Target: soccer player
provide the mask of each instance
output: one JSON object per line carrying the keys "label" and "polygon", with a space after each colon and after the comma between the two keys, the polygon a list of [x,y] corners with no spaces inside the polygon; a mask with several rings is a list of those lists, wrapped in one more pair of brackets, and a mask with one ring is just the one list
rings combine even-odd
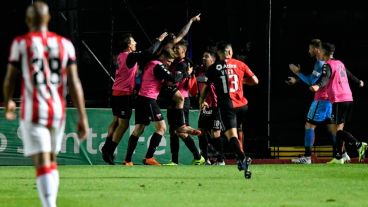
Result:
{"label": "soccer player", "polygon": [[115,81],[112,87],[112,94],[111,99],[112,111],[114,116],[112,121],[108,128],[108,134],[104,146],[101,148],[103,160],[109,164],[114,165],[114,152],[121,139],[129,126],[129,122],[132,112],[133,95],[135,86],[135,82],[139,65],[144,65],[147,60],[155,53],[162,41],[167,35],[166,31],[158,37],[153,45],[148,50],[141,52],[136,52],[136,47],[137,43],[130,33],[124,34],[121,40],[121,46],[124,50],[117,56],[117,61],[118,67],[115,73]]}
{"label": "soccer player", "polygon": [[[162,87],[161,94],[165,100],[165,96],[167,100],[172,100],[176,93],[180,92],[184,99],[184,104],[183,109],[184,113],[184,122],[186,126],[189,126],[189,112],[190,108],[189,89],[189,78],[191,77],[193,70],[193,65],[191,61],[186,58],[187,46],[187,41],[182,40],[174,45],[174,50],[176,57],[174,62],[170,68],[170,72],[175,75],[176,82],[176,87]],[[175,125],[178,123],[177,119],[183,119],[183,117],[177,112],[176,103],[172,101],[170,101],[167,112],[170,136],[170,146],[172,157],[171,162],[164,165],[177,165],[179,162],[178,154],[179,156],[179,137],[181,138],[187,147],[192,153],[194,158],[192,163],[195,165],[200,165],[204,164],[205,160],[200,154],[198,148],[197,148],[193,139],[189,134],[185,133],[177,133],[176,131],[180,126]],[[178,121],[182,124],[182,120]],[[199,135],[200,133],[196,134]]]}
{"label": "soccer player", "polygon": [[[200,109],[200,115],[198,121],[198,127],[202,134],[198,136],[199,140],[199,144],[201,152],[201,154],[205,159],[207,164],[212,164],[208,158],[208,143],[210,142],[214,147],[218,154],[216,162],[213,164],[218,165],[225,165],[224,159],[223,148],[223,141],[221,135],[222,124],[217,105],[217,97],[213,83],[212,83],[203,103],[203,108]],[[212,49],[207,49],[203,54],[202,60],[203,64],[200,71],[198,71],[197,79],[199,92],[203,87],[207,80],[206,73],[209,67],[215,63],[216,59],[216,51]]]}
{"label": "soccer player", "polygon": [[225,134],[232,149],[237,156],[238,162],[238,170],[244,170],[244,175],[247,180],[252,176],[249,168],[251,161],[251,157],[246,157],[240,145],[238,138],[238,133],[237,129],[242,121],[244,120],[245,114],[248,108],[247,104],[248,102],[243,93],[243,84],[252,85],[258,84],[258,79],[246,64],[238,60],[232,58],[233,53],[231,44],[222,42],[218,44],[217,53],[219,57],[219,60],[209,68],[206,74],[208,79],[201,92],[199,102],[200,106],[204,108],[204,100],[210,87],[210,84],[213,83],[215,87],[220,114],[224,125]]}
{"label": "soccer player", "polygon": [[[307,120],[305,124],[305,134],[304,138],[305,142],[305,152],[303,156],[290,160],[294,163],[299,164],[312,164],[311,153],[314,142],[315,134],[315,130],[316,126],[324,125],[328,124],[331,116],[332,109],[332,105],[329,100],[328,95],[326,89],[323,89],[316,92],[314,98],[313,102],[312,102],[307,115]],[[290,70],[301,80],[309,86],[313,85],[320,77],[322,73],[322,67],[324,62],[321,58],[321,46],[322,42],[318,39],[312,39],[309,45],[309,52],[310,56],[316,58],[316,61],[312,73],[308,75],[304,75],[304,74],[300,72],[300,67],[293,64],[289,65]],[[291,85],[295,84],[298,80],[293,77],[288,77],[287,83]],[[349,77],[358,84],[360,84],[360,82],[356,77],[349,73]],[[347,160],[351,160],[348,155],[345,151],[342,156]],[[333,134],[330,134],[334,143],[335,138]]]}
{"label": "soccer player", "polygon": [[70,41],[63,37],[55,33],[48,31],[48,25],[50,18],[48,6],[42,2],[36,2],[27,8],[26,13],[26,23],[30,31],[24,35],[16,37],[13,41],[11,48],[7,70],[3,89],[5,105],[5,118],[13,121],[16,117],[15,113],[16,107],[15,103],[12,99],[15,83],[17,73],[20,72],[22,77],[20,127],[24,149],[24,155],[32,158],[36,171],[36,184],[40,199],[43,207],[56,207],[57,198],[59,183],[59,172],[58,174],[56,155],[60,151],[65,125],[65,107],[66,105],[65,96],[67,92],[66,84],[68,83],[71,96],[75,105],[78,109],[79,117],[77,130],[80,139],[86,139],[89,126],[85,110],[83,92],[77,71],[75,52],[74,47]]}
{"label": "soccer player", "polygon": [[320,79],[309,88],[314,92],[325,89],[332,104],[332,110],[331,123],[330,127],[333,133],[336,134],[336,146],[334,146],[336,151],[335,157],[328,163],[331,164],[344,164],[347,160],[342,156],[343,142],[348,143],[356,146],[358,153],[358,160],[363,161],[367,147],[367,143],[358,141],[352,134],[344,130],[344,126],[350,116],[352,111],[353,99],[351,90],[349,85],[347,73],[344,64],[339,60],[331,59],[331,54],[335,51],[335,46],[330,43],[322,43],[321,57],[325,62]]}
{"label": "soccer player", "polygon": [[153,121],[156,129],[151,138],[149,146],[143,163],[146,165],[160,165],[160,163],[153,157],[154,153],[160,142],[166,130],[166,125],[160,109],[156,101],[161,88],[164,81],[174,83],[175,79],[168,69],[168,68],[175,59],[175,53],[171,50],[163,50],[157,61],[153,60],[147,63],[143,72],[141,87],[138,94],[137,101],[138,105],[136,106],[135,119],[135,127],[128,141],[128,147],[124,163],[129,166],[133,165],[131,159],[137,144],[139,136],[143,133],[146,125]]}

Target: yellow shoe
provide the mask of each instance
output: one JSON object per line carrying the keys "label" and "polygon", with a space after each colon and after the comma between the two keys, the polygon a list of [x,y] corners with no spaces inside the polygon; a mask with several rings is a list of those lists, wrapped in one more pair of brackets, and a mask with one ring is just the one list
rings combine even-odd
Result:
{"label": "yellow shoe", "polygon": [[329,164],[344,164],[345,163],[344,159],[338,159],[334,158],[330,161],[326,163]]}
{"label": "yellow shoe", "polygon": [[203,156],[200,156],[202,157],[198,160],[194,159],[192,162],[193,165],[204,165],[206,161],[205,160]]}
{"label": "yellow shoe", "polygon": [[170,163],[163,164],[161,165],[168,166],[177,166],[178,164],[172,161],[168,162]]}

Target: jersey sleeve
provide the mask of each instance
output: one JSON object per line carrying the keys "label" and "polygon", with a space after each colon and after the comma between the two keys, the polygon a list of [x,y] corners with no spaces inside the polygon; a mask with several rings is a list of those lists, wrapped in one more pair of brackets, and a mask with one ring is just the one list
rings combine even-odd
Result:
{"label": "jersey sleeve", "polygon": [[67,58],[68,58],[67,65],[68,66],[72,64],[75,64],[76,62],[76,56],[75,49],[72,43],[70,43],[72,42],[66,39],[63,39],[64,44],[66,52]]}
{"label": "jersey sleeve", "polygon": [[213,71],[215,70],[214,65],[216,64],[214,64],[210,66],[205,73],[205,77],[207,78],[205,78],[203,83],[208,84],[206,85],[211,85],[209,84],[213,83],[214,79],[214,76]]}
{"label": "jersey sleeve", "polygon": [[19,38],[15,38],[12,43],[10,49],[10,53],[8,59],[9,64],[11,64],[15,66],[17,68],[19,68],[20,64],[20,55],[21,57],[20,48],[20,43]]}
{"label": "jersey sleeve", "polygon": [[250,77],[254,76],[254,74],[250,69],[245,63],[242,63],[241,66],[244,72],[244,76],[246,77]]}
{"label": "jersey sleeve", "polygon": [[317,85],[321,88],[327,85],[330,79],[332,72],[331,66],[328,64],[324,64],[322,68],[322,73],[319,79],[316,81],[315,85]]}
{"label": "jersey sleeve", "polygon": [[174,82],[175,80],[173,76],[169,70],[167,70],[163,64],[158,64],[154,67],[153,72],[155,77],[160,80],[164,80]]}

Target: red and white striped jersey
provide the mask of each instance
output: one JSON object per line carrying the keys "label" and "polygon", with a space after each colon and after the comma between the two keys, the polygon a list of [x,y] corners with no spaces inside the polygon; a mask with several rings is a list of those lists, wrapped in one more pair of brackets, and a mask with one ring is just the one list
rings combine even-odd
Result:
{"label": "red and white striped jersey", "polygon": [[15,38],[12,43],[9,59],[9,63],[20,69],[22,75],[21,94],[21,118],[22,120],[40,124],[49,127],[60,127],[61,121],[65,121],[65,102],[67,78],[67,66],[74,63],[76,59],[74,47],[70,41],[63,37],[51,32],[30,32],[26,34]]}

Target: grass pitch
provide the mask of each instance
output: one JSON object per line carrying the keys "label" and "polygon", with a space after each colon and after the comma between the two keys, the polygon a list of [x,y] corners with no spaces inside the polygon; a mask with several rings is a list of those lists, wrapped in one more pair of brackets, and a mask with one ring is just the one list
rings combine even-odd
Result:
{"label": "grass pitch", "polygon": [[[248,180],[244,179],[243,172],[239,172],[235,165],[227,166],[135,166],[131,167],[115,166],[59,166],[61,181],[59,190],[58,207],[95,207],[146,206],[154,207],[173,206],[187,207],[192,206],[217,206],[221,207],[260,206],[292,207],[331,206],[338,207],[357,206],[368,206],[368,166],[364,164],[336,165],[315,164],[311,165],[252,165],[252,178]],[[35,183],[35,173],[33,167],[10,167],[0,166],[0,207],[27,207],[40,206]]]}

